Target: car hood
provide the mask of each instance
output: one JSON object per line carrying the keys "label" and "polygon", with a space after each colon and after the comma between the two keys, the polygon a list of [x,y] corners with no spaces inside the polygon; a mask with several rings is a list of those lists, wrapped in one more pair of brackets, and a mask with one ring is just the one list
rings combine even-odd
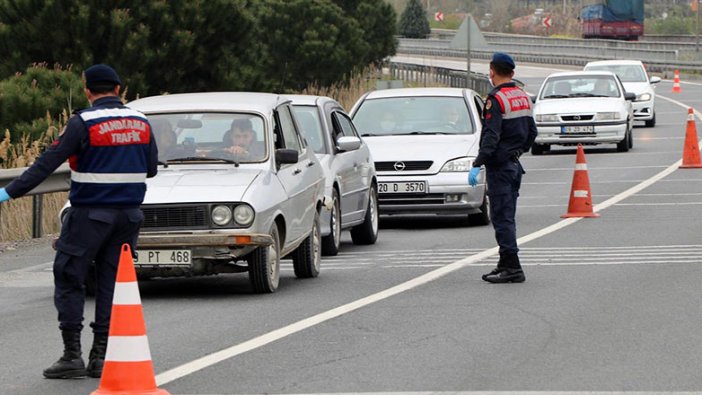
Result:
{"label": "car hood", "polygon": [[598,97],[594,98],[575,98],[553,99],[539,100],[535,105],[534,114],[552,114],[575,113],[587,113],[602,112],[623,111],[623,100],[620,98],[606,98]]}
{"label": "car hood", "polygon": [[374,161],[427,160],[438,162],[468,155],[477,157],[477,146],[478,134],[466,135],[421,135],[377,136],[364,137],[364,141],[368,144]]}
{"label": "car hood", "polygon": [[263,171],[259,169],[232,168],[222,169],[195,170],[191,169],[179,169],[171,165],[169,168],[160,168],[157,176],[147,180],[147,189],[144,204],[180,203],[199,202],[222,202],[241,201],[245,192],[254,181]]}
{"label": "car hood", "polygon": [[648,82],[624,82],[623,84],[627,92],[634,93],[638,95],[648,92],[652,92],[653,90],[651,86]]}

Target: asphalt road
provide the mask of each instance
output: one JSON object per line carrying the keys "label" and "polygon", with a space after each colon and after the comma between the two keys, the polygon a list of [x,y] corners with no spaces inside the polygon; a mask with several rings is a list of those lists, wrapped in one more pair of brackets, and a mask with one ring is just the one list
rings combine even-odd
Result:
{"label": "asphalt road", "polygon": [[[492,391],[690,391],[702,391],[702,308],[699,282],[702,277],[702,169],[677,169],[683,146],[687,104],[702,109],[702,86],[683,83],[683,93],[672,95],[670,81],[658,85],[659,95],[678,101],[683,105],[661,98],[658,103],[658,125],[654,128],[636,127],[633,151],[618,154],[612,145],[585,149],[591,187],[599,218],[561,220],[560,215],[566,213],[575,159],[575,148],[555,148],[551,154],[522,157],[526,173],[518,207],[518,230],[527,279],[524,284],[490,285],[479,279],[496,262],[492,227],[468,227],[460,219],[441,217],[383,219],[377,245],[353,246],[345,233],[340,256],[324,259],[319,279],[296,280],[289,260],[285,262],[279,292],[272,295],[252,295],[245,275],[147,282],[140,285],[152,357],[159,386],[175,394],[310,393],[452,393]],[[60,381],[43,379],[40,372],[60,355],[61,346],[52,299],[51,250],[42,240],[0,253],[0,333],[3,367],[0,371],[0,394],[88,394],[99,386],[96,379]],[[549,70],[529,66],[518,70],[517,76],[533,91]],[[91,300],[86,311],[86,324],[93,317]],[[86,350],[92,340],[86,330],[83,337]]]}

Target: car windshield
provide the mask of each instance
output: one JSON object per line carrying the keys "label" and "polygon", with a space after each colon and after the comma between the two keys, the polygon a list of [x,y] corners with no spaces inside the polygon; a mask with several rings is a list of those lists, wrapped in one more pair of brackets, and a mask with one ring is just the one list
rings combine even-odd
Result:
{"label": "car windshield", "polygon": [[402,135],[421,134],[474,134],[474,129],[465,100],[461,97],[436,97],[399,97],[368,99],[364,101],[354,115],[353,121],[362,136]]}
{"label": "car windshield", "polygon": [[263,118],[257,115],[244,113],[179,113],[175,114],[158,114],[148,115],[157,144],[160,162],[191,162],[204,163],[210,161],[217,161],[235,163],[250,163],[264,161],[267,157],[267,142]]}
{"label": "car windshield", "polygon": [[326,149],[319,114],[316,106],[294,105],[293,108],[297,120],[299,125],[302,130],[302,133],[308,144],[312,148],[315,153],[326,153]]}
{"label": "car windshield", "polygon": [[545,99],[576,98],[581,97],[620,97],[621,93],[614,77],[606,75],[589,75],[585,76],[565,76],[550,78],[544,83],[540,98]]}
{"label": "car windshield", "polygon": [[600,71],[609,71],[615,73],[619,77],[622,82],[645,82],[647,81],[645,72],[642,66],[638,65],[596,65],[594,66],[588,66],[585,70]]}

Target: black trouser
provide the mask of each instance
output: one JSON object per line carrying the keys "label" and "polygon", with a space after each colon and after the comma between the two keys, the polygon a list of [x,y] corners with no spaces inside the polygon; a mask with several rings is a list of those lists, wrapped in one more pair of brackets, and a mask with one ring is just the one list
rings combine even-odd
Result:
{"label": "black trouser", "polygon": [[486,179],[491,208],[490,213],[492,222],[495,232],[495,237],[499,247],[500,255],[517,254],[519,250],[517,243],[516,232],[516,208],[523,171],[519,162],[510,160],[499,165],[494,165],[486,166]]}
{"label": "black trouser", "polygon": [[95,319],[91,326],[94,333],[108,333],[117,268],[122,245],[127,242],[134,251],[140,227],[143,221],[143,214],[139,208],[116,209],[104,208],[71,207],[62,225],[61,232],[57,245],[57,251],[54,263],[54,277],[55,289],[54,300],[58,313],[59,326],[61,330],[74,331],[82,331],[85,294],[84,284],[91,265],[94,261],[97,284],[95,302]]}

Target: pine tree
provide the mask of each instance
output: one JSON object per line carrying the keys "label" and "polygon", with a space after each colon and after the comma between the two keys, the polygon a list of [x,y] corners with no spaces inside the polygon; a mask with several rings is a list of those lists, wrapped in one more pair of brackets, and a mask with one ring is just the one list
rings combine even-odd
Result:
{"label": "pine tree", "polygon": [[399,34],[408,38],[426,38],[430,33],[430,26],[426,16],[426,12],[420,1],[421,0],[410,0],[407,5],[401,16],[399,26]]}

